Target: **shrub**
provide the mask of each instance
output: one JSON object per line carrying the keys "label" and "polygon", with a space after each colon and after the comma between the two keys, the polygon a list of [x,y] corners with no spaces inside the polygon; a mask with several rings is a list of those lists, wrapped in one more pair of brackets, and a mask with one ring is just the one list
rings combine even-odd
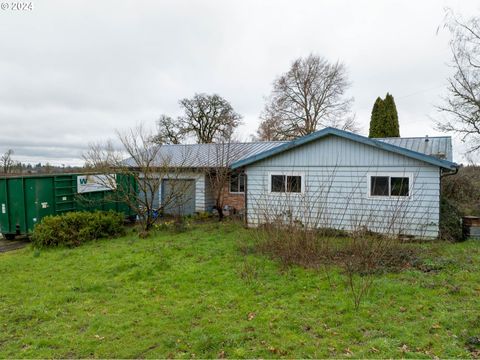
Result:
{"label": "shrub", "polygon": [[123,214],[111,211],[107,212],[98,211],[94,212],[70,212],[66,214],[54,216],[48,216],[42,219],[40,223],[35,226],[32,236],[32,241],[35,247],[65,246],[70,247],[79,246],[85,242],[100,238],[115,237],[124,234],[125,230],[123,224],[124,218]]}
{"label": "shrub", "polygon": [[267,224],[256,230],[256,248],[261,252],[279,260],[286,266],[293,265],[315,268],[328,264],[336,264],[358,274],[363,274],[390,271],[396,271],[411,264],[416,258],[414,248],[396,238],[383,236],[364,229],[347,234],[347,232],[333,229],[327,229],[309,230],[297,225],[280,226],[273,224]]}
{"label": "shrub", "polygon": [[460,213],[465,216],[466,215],[480,216],[480,166],[466,166],[460,168],[457,174],[442,178],[442,198],[448,199],[449,203],[459,209]]}
{"label": "shrub", "polygon": [[445,198],[442,198],[440,206],[440,238],[444,240],[453,241],[461,241],[463,237],[462,233],[462,229],[461,214],[459,209],[455,206],[453,202]]}
{"label": "shrub", "polygon": [[[298,265],[310,268],[324,268],[330,283],[329,269],[331,265],[339,267],[346,276],[348,287],[351,293],[355,309],[358,309],[362,300],[371,287],[376,273],[384,272],[399,271],[404,268],[412,266],[419,261],[416,248],[402,242],[398,238],[385,236],[363,229],[349,233],[332,229],[309,230],[295,222],[288,225],[265,224],[253,232],[256,237],[256,250],[278,260],[285,266]],[[245,253],[245,247],[239,249]]]}

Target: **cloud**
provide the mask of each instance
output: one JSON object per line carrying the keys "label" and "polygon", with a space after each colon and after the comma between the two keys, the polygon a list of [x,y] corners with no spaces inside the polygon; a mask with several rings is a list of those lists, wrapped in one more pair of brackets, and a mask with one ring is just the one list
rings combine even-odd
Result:
{"label": "cloud", "polygon": [[198,92],[217,93],[227,98],[238,112],[244,115],[244,123],[238,132],[245,139],[257,129],[258,118],[275,77],[286,70],[296,57],[317,53],[333,61],[339,59],[347,65],[352,83],[350,94],[356,98],[354,109],[365,133],[367,129],[371,107],[376,97],[391,92],[397,100],[402,134],[412,136],[435,135],[431,118],[437,115],[434,109],[444,88],[445,81],[451,71],[446,64],[449,60],[448,32],[436,32],[447,6],[465,14],[471,14],[480,10],[475,1],[361,1],[199,1],[104,1],[100,2],[35,0],[32,13],[0,12],[0,44],[3,53],[0,59],[0,152],[12,147],[18,157],[26,161],[63,161],[68,164],[81,162],[81,153],[93,142],[115,137],[115,129],[129,128],[140,122],[153,124],[161,113],[179,114],[178,100]]}

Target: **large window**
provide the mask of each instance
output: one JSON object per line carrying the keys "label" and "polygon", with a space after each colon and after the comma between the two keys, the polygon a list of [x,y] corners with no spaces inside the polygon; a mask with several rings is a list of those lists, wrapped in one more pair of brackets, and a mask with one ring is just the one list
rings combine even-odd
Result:
{"label": "large window", "polygon": [[230,175],[230,192],[233,193],[244,193],[245,191],[245,175],[243,174],[235,173]]}
{"label": "large window", "polygon": [[270,191],[274,193],[302,193],[302,175],[290,175],[270,174]]}
{"label": "large window", "polygon": [[410,194],[410,178],[402,176],[370,176],[370,196],[375,197],[408,197]]}

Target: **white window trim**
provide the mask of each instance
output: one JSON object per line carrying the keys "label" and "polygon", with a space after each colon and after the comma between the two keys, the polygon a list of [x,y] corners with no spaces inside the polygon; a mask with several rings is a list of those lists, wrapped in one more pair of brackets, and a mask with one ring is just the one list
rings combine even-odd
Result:
{"label": "white window trim", "polygon": [[[235,195],[243,194],[241,195],[245,194],[245,191],[241,192],[232,192],[231,189],[231,174],[229,177],[228,186],[229,190],[229,194],[237,194]],[[246,175],[244,174],[237,174],[238,176],[242,175],[244,179],[244,188],[245,190],[246,182]]]}
{"label": "white window trim", "polygon": [[[371,199],[388,200],[397,200],[401,199],[405,200],[410,199],[412,195],[413,175],[412,173],[396,172],[381,172],[377,173],[367,173],[367,198]],[[391,178],[394,177],[401,177],[409,179],[409,187],[408,196],[390,196],[392,195],[385,196],[371,195],[371,177],[387,177]],[[389,189],[389,194],[391,190],[390,188],[391,184],[390,178],[388,183]]]}
{"label": "white window trim", "polygon": [[[280,171],[277,171],[273,172],[268,172],[268,193],[274,195],[284,196],[286,195],[291,196],[300,195],[305,193],[305,173],[303,172]],[[273,192],[271,189],[271,179],[273,175],[286,176],[300,176],[301,178],[301,192]]]}

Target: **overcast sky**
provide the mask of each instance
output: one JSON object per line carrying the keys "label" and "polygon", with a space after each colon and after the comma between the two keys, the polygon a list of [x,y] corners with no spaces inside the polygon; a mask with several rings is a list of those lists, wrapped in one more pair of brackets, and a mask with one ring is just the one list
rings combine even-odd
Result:
{"label": "overcast sky", "polygon": [[[179,115],[178,99],[192,96],[196,92],[217,93],[226,98],[245,119],[237,133],[246,140],[257,128],[265,97],[269,94],[274,78],[287,70],[294,59],[314,52],[332,61],[340,60],[347,66],[352,84],[349,93],[355,98],[354,109],[363,134],[367,134],[371,108],[376,97],[391,92],[396,100],[402,136],[435,135],[432,119],[439,116],[434,107],[445,92],[446,80],[452,71],[447,65],[450,59],[449,33],[440,29],[446,6],[466,17],[480,13],[479,1],[319,1],[244,1],[119,1],[61,1],[33,0],[33,11],[0,10],[0,152],[13,148],[16,160],[62,164],[82,164],[81,155],[90,143],[115,137],[115,129],[126,129],[142,122],[153,126],[160,114]],[[460,161],[461,144],[456,140],[455,160]]]}

